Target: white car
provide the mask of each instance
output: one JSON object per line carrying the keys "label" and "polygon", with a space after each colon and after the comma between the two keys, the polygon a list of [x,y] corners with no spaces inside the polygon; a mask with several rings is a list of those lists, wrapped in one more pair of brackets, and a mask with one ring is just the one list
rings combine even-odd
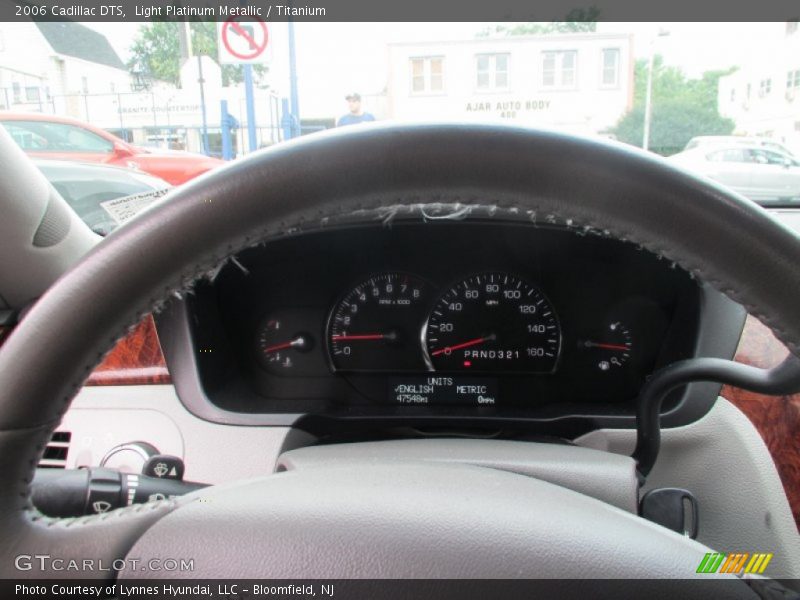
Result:
{"label": "white car", "polygon": [[770,138],[741,136],[696,136],[689,141],[684,149],[686,151],[701,147],[708,148],[712,146],[716,147],[743,146],[754,146],[775,151],[795,157],[797,152],[794,152],[787,146]]}
{"label": "white car", "polygon": [[724,147],[700,147],[673,155],[667,159],[677,165],[715,180],[731,188],[737,192],[755,201],[766,202],[781,202],[800,201],[800,162],[792,156],[757,146],[736,145]]}

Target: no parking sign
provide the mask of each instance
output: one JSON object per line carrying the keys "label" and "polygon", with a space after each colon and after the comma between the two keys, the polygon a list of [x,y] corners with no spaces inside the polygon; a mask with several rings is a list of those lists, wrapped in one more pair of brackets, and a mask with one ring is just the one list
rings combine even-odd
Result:
{"label": "no parking sign", "polygon": [[220,64],[260,64],[269,62],[271,58],[271,48],[269,31],[266,23],[254,17],[236,17],[218,24],[218,40],[219,60]]}

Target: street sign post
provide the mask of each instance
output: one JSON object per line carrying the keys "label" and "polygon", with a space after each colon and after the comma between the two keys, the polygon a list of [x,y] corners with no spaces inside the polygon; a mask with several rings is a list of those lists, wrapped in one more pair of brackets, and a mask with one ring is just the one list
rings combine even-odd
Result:
{"label": "street sign post", "polygon": [[219,64],[262,64],[270,62],[272,54],[269,31],[267,24],[256,18],[241,17],[218,23]]}
{"label": "street sign post", "polygon": [[272,52],[271,48],[269,30],[266,23],[254,17],[236,17],[218,24],[218,38],[219,64],[237,64],[244,65],[244,75],[248,137],[248,148],[251,153],[257,149],[256,125],[254,99],[252,65],[270,62]]}

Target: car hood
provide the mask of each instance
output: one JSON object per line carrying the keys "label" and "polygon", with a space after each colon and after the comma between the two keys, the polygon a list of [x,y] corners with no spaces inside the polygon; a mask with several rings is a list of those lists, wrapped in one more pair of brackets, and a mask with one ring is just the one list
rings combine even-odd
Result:
{"label": "car hood", "polygon": [[137,154],[144,154],[150,157],[157,158],[161,157],[174,159],[177,158],[183,158],[190,159],[194,161],[202,160],[216,164],[221,164],[225,162],[215,157],[211,157],[198,153],[194,153],[186,151],[166,149],[156,148],[156,149],[141,147],[135,147]]}

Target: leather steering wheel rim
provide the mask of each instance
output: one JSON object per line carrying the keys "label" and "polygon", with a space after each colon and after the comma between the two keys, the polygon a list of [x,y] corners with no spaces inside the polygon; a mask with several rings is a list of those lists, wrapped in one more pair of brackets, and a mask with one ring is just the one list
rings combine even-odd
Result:
{"label": "leather steering wheel rim", "polygon": [[2,574],[20,577],[10,566],[16,553],[44,548],[51,553],[71,551],[110,559],[124,556],[139,537],[179,503],[168,500],[77,519],[48,519],[30,506],[29,485],[44,446],[88,374],[127,329],[246,247],[277,237],[327,226],[439,214],[461,216],[470,212],[489,218],[561,225],[632,241],[675,262],[741,303],[768,324],[796,356],[800,354],[800,312],[795,301],[800,295],[800,244],[796,235],[754,204],[709,182],[689,176],[644,153],[614,145],[514,127],[467,125],[376,125],[312,136],[265,150],[198,179],[168,195],[162,202],[107,237],[52,287],[28,313],[0,351],[0,477],[0,536],[13,542],[3,552]]}

